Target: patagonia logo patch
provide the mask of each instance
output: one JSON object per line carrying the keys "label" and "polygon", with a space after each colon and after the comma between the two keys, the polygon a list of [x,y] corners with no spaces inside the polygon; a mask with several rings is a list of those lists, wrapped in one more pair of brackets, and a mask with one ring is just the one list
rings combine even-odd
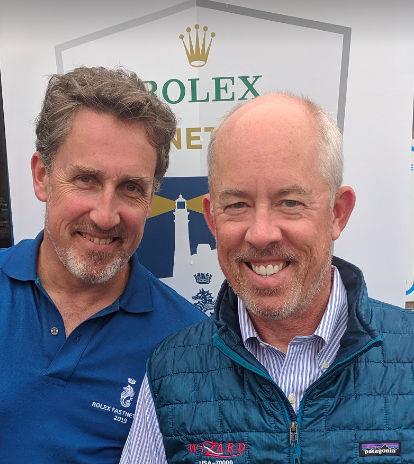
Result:
{"label": "patagonia logo patch", "polygon": [[366,442],[362,443],[359,443],[359,457],[385,456],[400,456],[401,452],[401,442]]}

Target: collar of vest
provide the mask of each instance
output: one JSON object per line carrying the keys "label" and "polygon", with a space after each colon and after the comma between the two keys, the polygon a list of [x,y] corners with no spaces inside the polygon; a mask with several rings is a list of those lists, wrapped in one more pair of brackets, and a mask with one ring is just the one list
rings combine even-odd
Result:
{"label": "collar of vest", "polygon": [[[332,264],[338,268],[342,280],[346,289],[348,306],[348,321],[347,328],[341,340],[335,363],[341,362],[359,352],[367,346],[377,342],[381,342],[381,337],[376,328],[371,325],[372,315],[372,308],[367,293],[366,285],[361,271],[355,266],[341,259],[333,257]],[[222,286],[218,295],[214,315],[214,319],[219,335],[226,344],[245,359],[257,367],[262,365],[244,348],[241,335],[238,317],[238,298],[226,280]]]}

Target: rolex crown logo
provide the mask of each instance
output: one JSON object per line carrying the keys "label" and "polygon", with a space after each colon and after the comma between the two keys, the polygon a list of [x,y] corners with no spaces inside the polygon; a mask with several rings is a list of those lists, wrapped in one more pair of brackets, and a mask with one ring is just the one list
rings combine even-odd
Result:
{"label": "rolex crown logo", "polygon": [[187,26],[186,30],[188,35],[187,44],[184,38],[184,34],[180,34],[179,36],[184,46],[189,64],[194,67],[200,67],[204,66],[207,62],[213,38],[215,37],[215,33],[211,31],[209,42],[207,36],[208,27],[204,26],[202,29],[202,36],[200,39],[200,27],[197,23],[194,27],[195,31],[195,40],[191,33],[191,28]]}

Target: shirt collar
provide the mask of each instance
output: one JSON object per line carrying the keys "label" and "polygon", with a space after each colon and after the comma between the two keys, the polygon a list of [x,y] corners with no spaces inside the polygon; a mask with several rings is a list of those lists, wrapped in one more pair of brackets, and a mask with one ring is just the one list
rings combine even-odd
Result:
{"label": "shirt collar", "polygon": [[[145,312],[149,312],[153,310],[153,301],[150,280],[152,276],[146,268],[139,263],[136,251],[132,256],[130,262],[130,275],[125,289],[117,301],[119,302],[119,307],[128,312],[138,313]],[[43,238],[43,230],[32,240],[24,240],[8,250],[9,255],[1,267],[3,272],[13,279],[24,281],[35,281],[38,279],[37,270],[37,261],[38,251]]]}
{"label": "shirt collar", "polygon": [[238,310],[240,329],[242,340],[245,346],[249,339],[255,338],[261,341],[259,336],[252,322],[247,310],[244,302],[238,296]]}
{"label": "shirt collar", "polygon": [[136,251],[132,256],[130,262],[130,275],[125,290],[119,298],[119,303],[120,307],[128,312],[139,313],[153,311],[153,298],[151,288],[152,288],[150,280],[155,278],[144,266],[140,264],[137,255]]}
{"label": "shirt collar", "polygon": [[[332,266],[333,273],[331,292],[327,306],[323,316],[315,332],[309,336],[318,336],[323,340],[324,344],[328,344],[334,333],[340,319],[343,314],[347,313],[347,302],[346,291],[338,270],[335,266]],[[243,342],[246,346],[247,339],[255,338],[263,344],[253,324],[243,301],[238,297],[238,312],[240,324],[240,329]]]}
{"label": "shirt collar", "polygon": [[343,283],[337,268],[333,266],[333,276],[330,296],[326,310],[319,324],[314,333],[316,335],[322,338],[326,345],[328,344],[332,338],[339,321],[342,315],[347,313],[347,301],[346,290]]}
{"label": "shirt collar", "polygon": [[35,239],[22,240],[16,245],[7,250],[8,256],[1,267],[3,272],[11,278],[22,281],[35,281],[37,278],[37,261],[38,251],[43,238],[43,231],[37,235]]}

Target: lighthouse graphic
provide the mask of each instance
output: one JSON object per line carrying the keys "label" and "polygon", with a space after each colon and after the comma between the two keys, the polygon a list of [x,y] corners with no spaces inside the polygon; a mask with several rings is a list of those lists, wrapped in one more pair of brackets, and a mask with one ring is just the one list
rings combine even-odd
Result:
{"label": "lighthouse graphic", "polygon": [[147,222],[144,238],[139,249],[140,261],[165,283],[171,287],[208,315],[212,312],[217,295],[224,277],[219,266],[215,246],[215,242],[204,220],[202,213],[202,198],[207,192],[207,180],[204,176],[194,178],[165,178],[161,188],[154,201],[151,216]]}
{"label": "lighthouse graphic", "polygon": [[176,201],[176,207],[174,212],[175,232],[175,242],[174,265],[172,278],[180,280],[178,276],[187,275],[191,272],[191,268],[193,264],[190,247],[189,232],[188,225],[189,221],[188,219],[189,213],[187,209],[187,203],[180,193]]}

